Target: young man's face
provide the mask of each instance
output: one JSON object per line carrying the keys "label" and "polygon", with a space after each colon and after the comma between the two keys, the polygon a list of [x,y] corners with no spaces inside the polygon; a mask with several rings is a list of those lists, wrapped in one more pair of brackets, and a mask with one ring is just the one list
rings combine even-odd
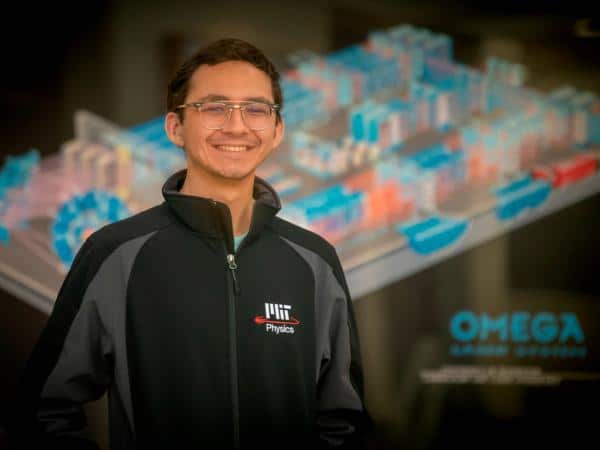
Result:
{"label": "young man's face", "polygon": [[[230,119],[218,130],[207,129],[204,125],[200,113],[193,108],[186,108],[184,121],[180,122],[176,114],[171,112],[167,115],[166,128],[170,138],[175,144],[185,149],[188,163],[196,173],[232,180],[241,180],[254,175],[255,169],[279,144],[283,136],[284,128],[282,120],[276,123],[276,113],[272,113],[267,127],[258,131],[250,129],[244,122],[239,109],[232,109]],[[266,102],[273,103],[273,97],[270,79],[267,74],[248,63],[240,61],[230,61],[211,66],[201,65],[192,76],[189,83],[189,88],[185,103],[212,100],[244,101],[261,99]]]}

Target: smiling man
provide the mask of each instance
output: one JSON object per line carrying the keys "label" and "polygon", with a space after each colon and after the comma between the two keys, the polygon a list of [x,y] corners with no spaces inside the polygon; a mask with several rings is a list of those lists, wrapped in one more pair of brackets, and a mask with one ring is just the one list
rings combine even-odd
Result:
{"label": "smiling man", "polygon": [[363,383],[358,339],[351,300],[335,249],[319,236],[276,217],[281,205],[275,190],[254,174],[257,167],[282,141],[285,126],[280,115],[282,100],[278,74],[271,62],[255,47],[238,39],[225,39],[205,47],[183,64],[169,85],[165,129],[169,139],[186,153],[187,169],[171,176],[163,186],[164,203],[140,214],[97,231],[84,243],[61,289],[53,311],[23,374],[8,434],[15,448],[97,448],[86,436],[82,404],[98,398],[108,389],[109,398],[110,445],[112,449],[181,448],[239,449],[276,446],[286,448],[361,448],[371,423],[363,402]]}
{"label": "smiling man", "polygon": [[[200,64],[190,77],[189,72],[196,66],[192,59],[179,73],[171,83],[165,129],[171,141],[185,150],[187,162],[187,175],[180,192],[221,201],[229,206],[233,221],[233,229],[235,236],[243,235],[249,229],[253,200],[252,196],[256,167],[279,145],[284,133],[284,124],[279,114],[281,103],[281,92],[276,71],[266,60],[261,64],[238,60],[228,60],[214,65]],[[277,85],[272,87],[272,78]]]}

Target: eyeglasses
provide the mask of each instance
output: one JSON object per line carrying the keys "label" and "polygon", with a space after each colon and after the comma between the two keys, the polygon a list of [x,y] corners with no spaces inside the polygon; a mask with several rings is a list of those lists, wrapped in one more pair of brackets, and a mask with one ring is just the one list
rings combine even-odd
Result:
{"label": "eyeglasses", "polygon": [[176,110],[191,107],[200,113],[202,122],[205,127],[212,130],[218,130],[223,128],[231,117],[232,109],[239,109],[241,113],[245,125],[252,130],[257,131],[264,130],[270,125],[270,121],[273,111],[278,111],[281,105],[263,102],[249,101],[235,102],[223,101],[217,102],[193,102],[180,105],[175,108]]}

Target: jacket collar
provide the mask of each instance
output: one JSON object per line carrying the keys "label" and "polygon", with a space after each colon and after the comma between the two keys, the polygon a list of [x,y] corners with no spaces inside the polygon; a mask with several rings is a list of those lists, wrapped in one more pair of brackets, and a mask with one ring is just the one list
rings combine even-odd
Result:
{"label": "jacket collar", "polygon": [[[226,204],[207,198],[182,194],[180,191],[188,171],[184,169],[170,176],[164,184],[161,192],[167,203],[178,219],[194,231],[216,238],[224,238],[233,242],[232,221],[230,211]],[[281,208],[281,202],[275,190],[265,181],[258,177],[255,177],[253,196],[255,200],[251,225],[246,239],[255,238],[278,212]]]}

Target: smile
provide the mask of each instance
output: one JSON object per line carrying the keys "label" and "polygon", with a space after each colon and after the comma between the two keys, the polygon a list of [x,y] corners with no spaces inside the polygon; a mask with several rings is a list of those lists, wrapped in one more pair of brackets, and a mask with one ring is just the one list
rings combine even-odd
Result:
{"label": "smile", "polygon": [[214,147],[221,151],[230,152],[243,152],[248,150],[252,147],[247,146],[233,145],[217,145]]}

